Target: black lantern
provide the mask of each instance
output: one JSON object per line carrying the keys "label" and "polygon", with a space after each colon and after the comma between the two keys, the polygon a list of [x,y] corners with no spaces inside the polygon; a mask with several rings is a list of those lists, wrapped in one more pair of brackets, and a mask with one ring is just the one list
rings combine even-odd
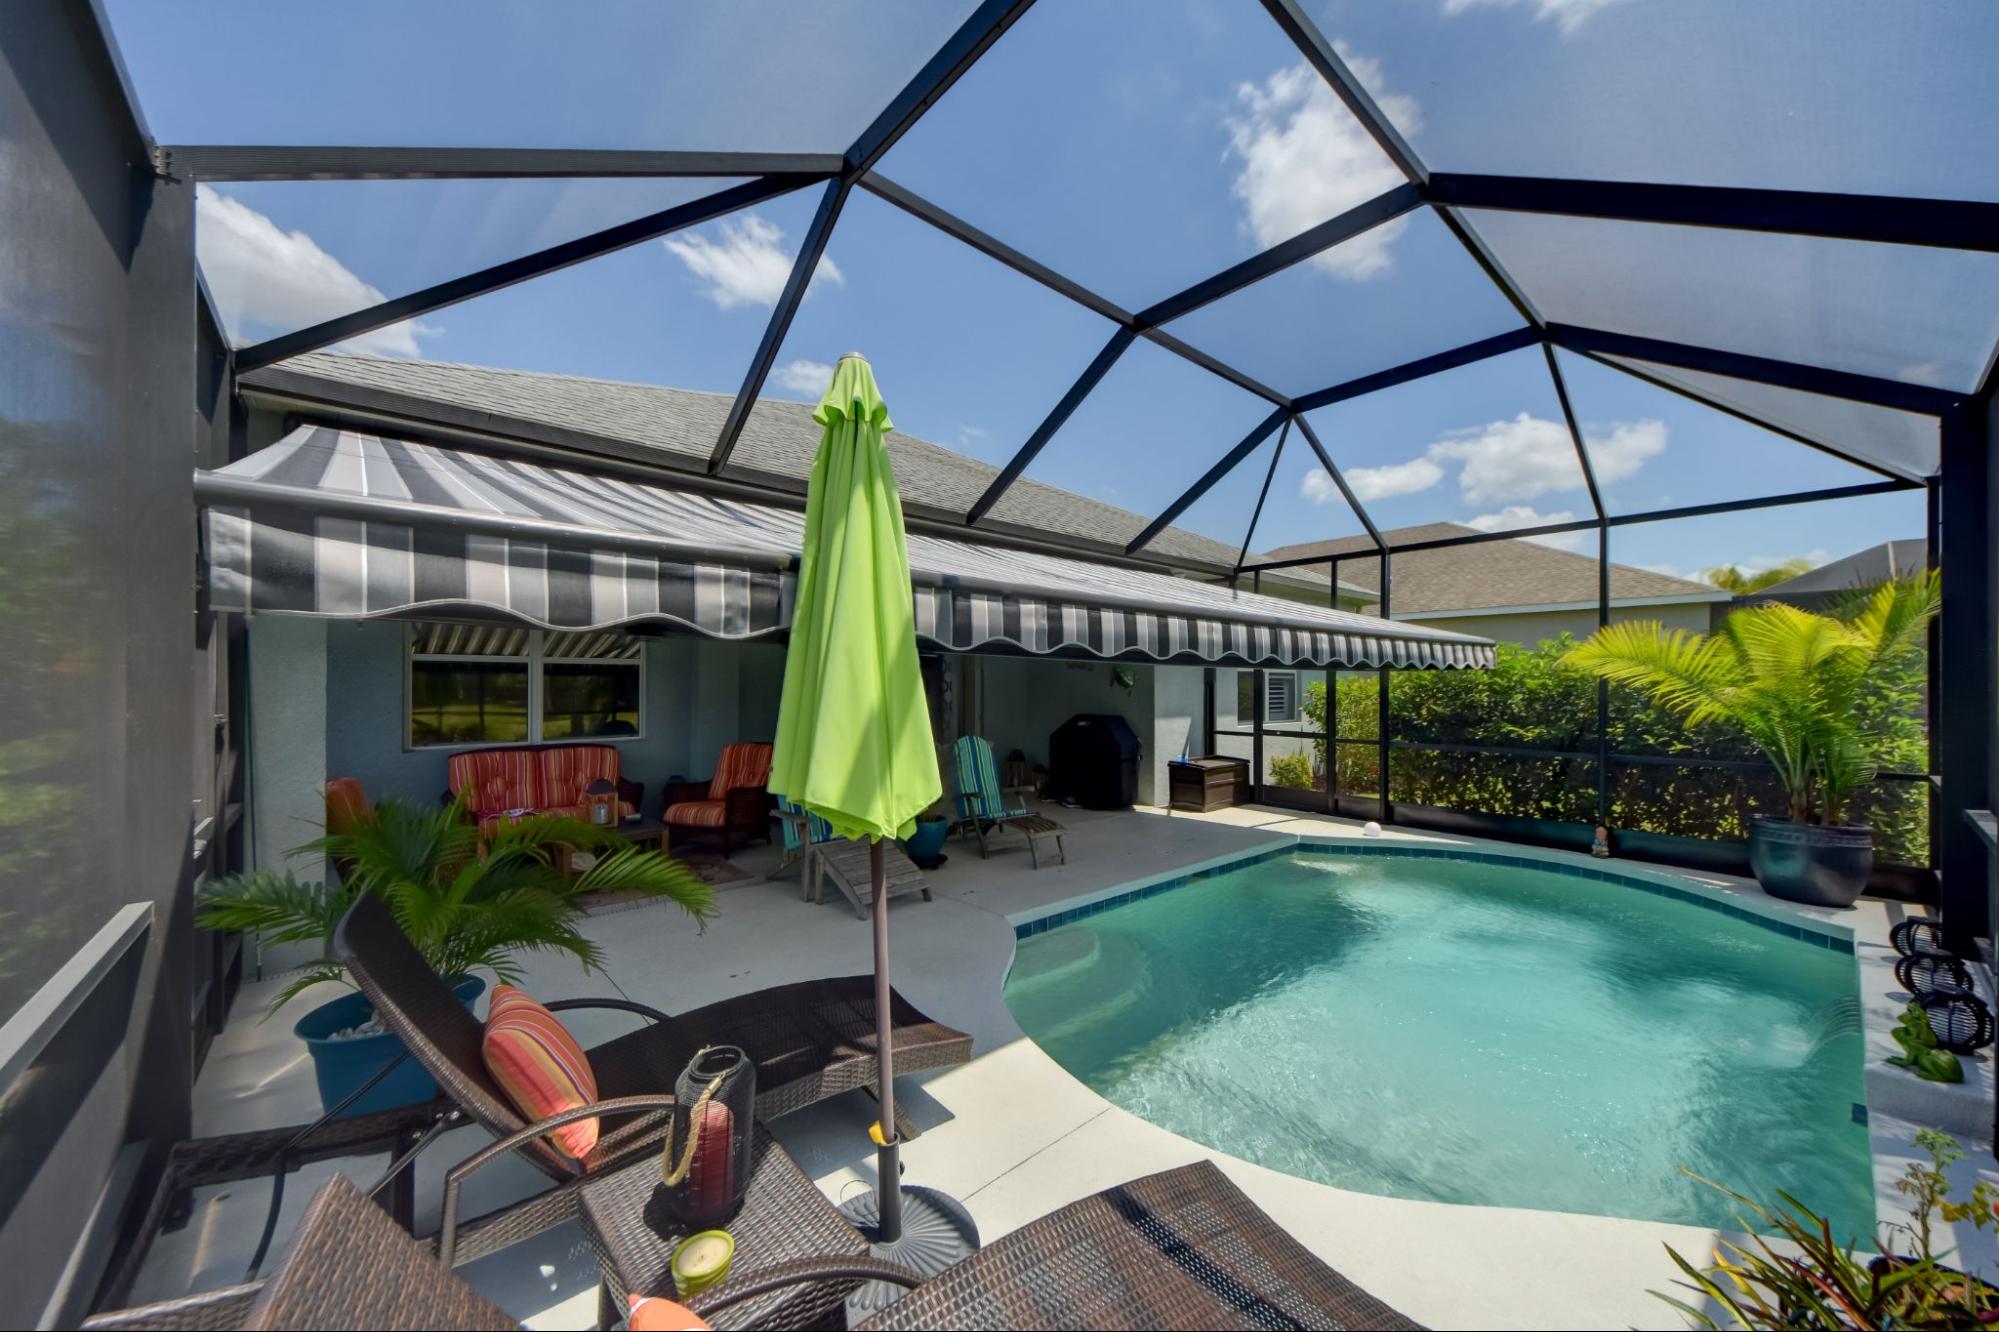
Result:
{"label": "black lantern", "polygon": [[1898,922],[1891,928],[1890,941],[1896,952],[1906,957],[1922,951],[1941,952],[1946,951],[1941,922],[1933,918],[1909,917]]}
{"label": "black lantern", "polygon": [[1912,995],[1921,996],[1942,989],[1959,989],[1969,991],[1972,986],[1972,978],[1962,962],[1950,953],[1934,950],[1922,950],[1896,959],[1894,974],[1899,984]]}
{"label": "black lantern", "polygon": [[756,1064],[737,1046],[711,1046],[698,1051],[677,1080],[662,1169],[662,1179],[647,1208],[647,1222],[662,1234],[717,1226],[734,1215],[746,1193],[751,1173],[756,1091]]}
{"label": "black lantern", "polygon": [[618,823],[618,796],[616,786],[608,780],[600,777],[592,781],[584,790],[583,805],[588,821],[597,826],[606,827]]}
{"label": "black lantern", "polygon": [[1947,987],[1919,995],[1916,1001],[1923,1011],[1932,1032],[1943,1049],[1960,1054],[1969,1053],[1992,1042],[1994,1035],[1993,1016],[1982,1000],[1968,988]]}

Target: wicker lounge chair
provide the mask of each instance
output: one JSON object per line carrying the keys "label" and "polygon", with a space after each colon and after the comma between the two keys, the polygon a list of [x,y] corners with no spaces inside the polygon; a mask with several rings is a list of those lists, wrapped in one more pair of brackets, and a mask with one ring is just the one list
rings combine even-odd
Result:
{"label": "wicker lounge chair", "polygon": [[1111,1188],[1029,1223],[928,1280],[876,1259],[806,1260],[731,1278],[692,1302],[696,1312],[712,1319],[738,1303],[792,1284],[821,1281],[843,1290],[866,1278],[903,1286],[909,1293],[860,1324],[857,1329],[1181,1329],[1422,1328],[1338,1274],[1284,1231],[1211,1162],[1202,1161]]}
{"label": "wicker lounge chair", "polygon": [[[799,982],[728,999],[674,1017],[624,999],[571,999],[546,1004],[553,1011],[608,1007],[646,1017],[651,1024],[588,1050],[601,1099],[669,1092],[689,1059],[703,1044],[739,1045],[757,1061],[758,1115],[768,1120],[854,1089],[871,1089],[877,1077],[872,976]],[[443,1096],[499,1137],[528,1126],[487,1073],[481,1052],[482,1026],[424,961],[386,906],[369,894],[352,906],[335,931],[335,951],[383,1020],[435,1078]],[[656,1145],[660,1118],[648,1116],[606,1131],[589,1157],[578,1163],[536,1138],[520,1154],[564,1186],[631,1159]],[[929,1019],[897,994],[893,998],[897,1070],[913,1072],[965,1063],[970,1057],[971,1037]],[[480,1253],[571,1218],[576,1204],[570,1190],[559,1188],[494,1220],[506,1227],[489,1239],[479,1238],[484,1222],[468,1226],[466,1243]],[[917,1129],[898,1112],[898,1131],[913,1137]]]}
{"label": "wicker lounge chair", "polygon": [[724,746],[710,782],[667,783],[662,799],[661,816],[675,848],[696,836],[718,836],[725,858],[737,847],[753,840],[770,841],[769,819],[776,803],[767,786],[774,749],[771,743],[739,742]]}

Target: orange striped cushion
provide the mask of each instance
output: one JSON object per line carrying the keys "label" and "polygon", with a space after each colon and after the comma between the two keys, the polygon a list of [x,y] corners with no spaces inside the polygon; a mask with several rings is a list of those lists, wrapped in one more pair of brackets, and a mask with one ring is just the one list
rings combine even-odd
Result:
{"label": "orange striped cushion", "polygon": [[773,745],[761,742],[738,742],[725,746],[719,759],[716,773],[711,782],[709,796],[710,800],[723,800],[731,790],[745,788],[761,788],[767,783],[772,762]]}
{"label": "orange striped cushion", "polygon": [[665,810],[664,821],[670,825],[721,828],[726,821],[726,803],[720,800],[680,802],[670,806]]}
{"label": "orange striped cushion", "polygon": [[[528,1122],[532,1122],[595,1102],[598,1094],[594,1076],[582,1048],[554,1015],[519,988],[501,984],[494,989],[485,1025],[482,1052],[489,1073]],[[574,1159],[584,1159],[595,1147],[599,1134],[599,1120],[589,1117],[548,1133],[550,1145]]]}
{"label": "orange striped cushion", "polygon": [[614,747],[602,745],[558,745],[542,749],[537,755],[540,798],[546,806],[572,806],[581,803],[585,791],[592,782],[601,778],[616,784],[619,777],[619,754]]}
{"label": "orange striped cushion", "polygon": [[447,765],[449,787],[454,795],[466,794],[467,805],[475,815],[485,816],[517,808],[536,808],[543,802],[539,793],[538,771],[533,750],[511,748],[468,752],[451,755]]}

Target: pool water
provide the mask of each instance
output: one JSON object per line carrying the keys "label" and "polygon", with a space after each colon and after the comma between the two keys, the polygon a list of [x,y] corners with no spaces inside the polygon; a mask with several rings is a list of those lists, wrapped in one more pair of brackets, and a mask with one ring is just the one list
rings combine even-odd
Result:
{"label": "pool water", "polygon": [[1836,1236],[1864,1240],[1875,1227],[1854,957],[1625,885],[1454,858],[1377,857],[1302,851],[1203,878],[1021,939],[1005,997],[1021,1028],[1073,1074],[1109,1100],[1170,1131],[1274,1169],[1348,1189],[1418,1199],[1543,1209],[1719,1226],[1732,1225],[1734,1203],[1680,1172],[1687,1169],[1761,1200],[1785,1190],[1832,1219]]}

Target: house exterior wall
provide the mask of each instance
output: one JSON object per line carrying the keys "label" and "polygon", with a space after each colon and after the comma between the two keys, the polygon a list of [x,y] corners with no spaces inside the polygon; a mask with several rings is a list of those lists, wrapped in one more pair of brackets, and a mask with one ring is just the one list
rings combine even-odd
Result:
{"label": "house exterior wall", "polygon": [[965,660],[978,674],[978,714],[973,723],[1002,759],[1017,748],[1033,766],[1047,766],[1049,735],[1071,717],[1085,712],[1121,715],[1133,728],[1143,745],[1139,774],[1139,803],[1161,804],[1168,789],[1166,765],[1197,741],[1204,705],[1201,666],[1120,665],[1133,681],[1129,690],[1114,681],[1110,663],[976,655]]}
{"label": "house exterior wall", "polygon": [[[333,775],[359,778],[371,800],[436,801],[446,789],[449,748],[405,748],[404,626],[398,622],[343,621],[287,616],[253,618],[251,632],[252,835],[257,865],[320,874],[324,868],[283,861],[284,850],[316,835],[324,815],[323,784]],[[722,745],[737,740],[770,740],[774,735],[784,656],[782,646],[670,636],[647,641],[644,735],[598,741],[618,746],[622,775],[645,784],[647,812],[655,812],[663,783],[676,778],[701,779],[710,776]]]}
{"label": "house exterior wall", "polygon": [[[1408,623],[1530,647],[1566,632],[1579,639],[1589,636],[1597,628],[1597,611],[1592,608],[1568,611],[1542,612],[1496,612],[1485,614],[1428,618],[1410,617]],[[1694,602],[1651,606],[1612,607],[1610,618],[1613,623],[1641,620],[1657,620],[1669,628],[1705,633],[1710,629],[1710,602]]]}

